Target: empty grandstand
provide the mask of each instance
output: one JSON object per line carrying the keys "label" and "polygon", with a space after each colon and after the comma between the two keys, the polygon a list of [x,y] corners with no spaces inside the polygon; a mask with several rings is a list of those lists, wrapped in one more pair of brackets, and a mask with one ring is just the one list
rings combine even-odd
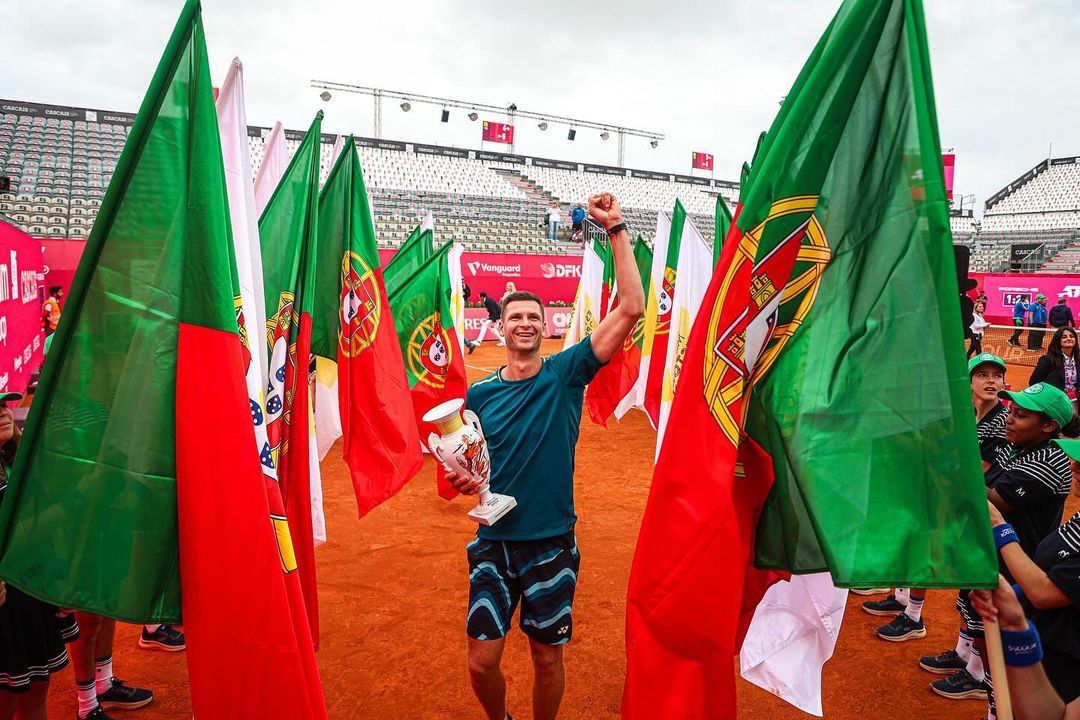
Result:
{"label": "empty grandstand", "polygon": [[[569,241],[569,210],[595,192],[608,189],[620,196],[631,231],[652,240],[658,210],[670,210],[679,197],[706,238],[712,238],[715,201],[718,192],[733,206],[738,194],[738,184],[713,179],[396,141],[361,138],[356,139],[375,216],[378,239],[382,247],[397,247],[430,209],[436,218],[438,239],[456,239],[477,251],[570,254],[580,252],[580,245]],[[11,178],[11,194],[0,194],[0,212],[12,218],[34,237],[83,239],[87,236],[135,116],[125,113],[0,100],[0,177]],[[250,127],[249,144],[254,172],[262,161],[268,128]],[[553,243],[547,239],[546,213],[555,201],[565,213],[559,240]],[[329,170],[337,135],[322,135],[323,179]],[[301,131],[286,131],[286,146],[291,156],[304,135]]]}

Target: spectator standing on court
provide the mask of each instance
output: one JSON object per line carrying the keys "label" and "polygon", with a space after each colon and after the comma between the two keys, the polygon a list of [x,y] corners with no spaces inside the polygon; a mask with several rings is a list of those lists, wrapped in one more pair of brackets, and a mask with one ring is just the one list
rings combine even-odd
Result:
{"label": "spectator standing on court", "polygon": [[1077,333],[1073,328],[1062,327],[1057,330],[1052,337],[1046,354],[1040,358],[1030,377],[1029,383],[1045,382],[1064,391],[1075,404],[1077,399],[1077,372],[1080,367],[1080,350]]}
{"label": "spectator standing on court", "polygon": [[1075,327],[1074,317],[1065,297],[1060,297],[1058,302],[1049,312],[1049,325],[1054,328],[1069,327]]}
{"label": "spectator standing on court", "polygon": [[586,214],[581,204],[577,204],[571,213],[572,233],[572,239],[580,242],[583,238],[583,225]]}
{"label": "spectator standing on court", "polygon": [[[1035,303],[1029,305],[1032,328],[1047,328],[1048,311],[1046,305],[1046,296],[1040,293],[1036,296]],[[1043,338],[1045,331],[1032,329],[1028,333],[1028,342],[1027,346],[1029,350],[1042,350]]]}
{"label": "spectator standing on court", "polygon": [[562,213],[557,202],[552,202],[552,206],[547,213],[548,223],[548,239],[554,242],[557,238],[557,235]]}
{"label": "spectator standing on court", "polygon": [[42,308],[42,326],[48,336],[55,332],[61,315],[62,307],[63,290],[61,286],[50,286],[49,291],[50,295],[46,300]]}
{"label": "spectator standing on court", "polygon": [[500,333],[497,326],[498,321],[501,319],[502,313],[500,303],[495,298],[488,296],[486,292],[481,291],[479,295],[488,313],[488,317],[483,321],[478,338],[475,342],[476,346],[482,343],[489,329],[493,332],[498,339],[498,345],[501,346],[505,345],[505,340]]}
{"label": "spectator standing on court", "polygon": [[968,358],[982,353],[982,339],[985,328],[989,327],[990,323],[986,321],[984,316],[985,310],[985,303],[981,302],[976,302],[974,308],[973,317],[973,321],[970,327],[972,333],[971,342],[967,354]]}
{"label": "spectator standing on court", "polygon": [[1016,329],[1007,343],[1014,347],[1020,347],[1020,339],[1023,327],[1027,318],[1030,308],[1027,295],[1022,295],[1015,304],[1013,310],[1013,323]]}

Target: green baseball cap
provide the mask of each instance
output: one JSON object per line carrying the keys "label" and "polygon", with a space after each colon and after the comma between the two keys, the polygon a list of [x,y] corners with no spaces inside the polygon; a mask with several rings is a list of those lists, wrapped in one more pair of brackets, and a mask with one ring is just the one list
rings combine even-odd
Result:
{"label": "green baseball cap", "polygon": [[984,364],[992,364],[1000,367],[1004,372],[1007,368],[1005,361],[992,353],[986,352],[978,355],[974,357],[969,361],[968,366],[969,376],[973,373],[978,366]]}
{"label": "green baseball cap", "polygon": [[1059,426],[1063,427],[1071,421],[1074,414],[1072,402],[1062,390],[1046,383],[1036,383],[1019,392],[1002,390],[998,394],[1000,398],[1009,400],[1027,410],[1043,413],[1058,422]]}
{"label": "green baseball cap", "polygon": [[1038,293],[1040,294],[1037,294],[1035,299],[1038,300],[1045,300],[1046,296],[1044,294]]}
{"label": "green baseball cap", "polygon": [[0,402],[15,401],[21,400],[24,396],[20,393],[16,392],[4,392],[0,394]]}
{"label": "green baseball cap", "polygon": [[1071,459],[1080,461],[1080,440],[1076,439],[1056,439],[1058,440],[1053,440]]}

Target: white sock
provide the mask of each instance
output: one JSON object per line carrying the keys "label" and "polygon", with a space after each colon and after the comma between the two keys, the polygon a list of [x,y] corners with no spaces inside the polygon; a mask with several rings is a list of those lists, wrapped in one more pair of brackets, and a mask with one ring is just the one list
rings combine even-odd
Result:
{"label": "white sock", "polygon": [[921,599],[917,599],[909,596],[905,611],[905,614],[912,620],[917,623],[921,621],[921,613],[925,598]]}
{"label": "white sock", "polygon": [[160,624],[147,624],[143,626],[145,630],[149,635],[153,633],[160,629],[162,625]]}
{"label": "white sock", "polygon": [[970,649],[971,653],[967,663],[967,670],[975,680],[981,682],[985,679],[985,675],[982,660],[977,648],[973,644]]}
{"label": "white sock", "polygon": [[960,658],[966,662],[970,659],[972,653],[973,641],[967,631],[962,629],[959,633],[955,651]]}
{"label": "white sock", "polygon": [[907,605],[909,598],[909,588],[895,588],[895,592],[894,594],[897,600],[902,604]]}
{"label": "white sock", "polygon": [[112,657],[111,656],[96,660],[96,667],[95,671],[96,681],[96,690],[97,694],[104,694],[112,685],[113,674],[112,663]]}
{"label": "white sock", "polygon": [[78,718],[84,718],[98,706],[95,680],[91,680],[85,683],[76,683],[78,703]]}

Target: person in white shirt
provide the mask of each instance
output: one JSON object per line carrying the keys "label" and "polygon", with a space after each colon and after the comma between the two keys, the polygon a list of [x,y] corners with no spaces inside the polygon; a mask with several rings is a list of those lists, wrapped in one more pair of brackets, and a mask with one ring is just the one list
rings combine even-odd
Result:
{"label": "person in white shirt", "polygon": [[549,230],[548,235],[548,239],[552,241],[556,241],[559,226],[562,214],[558,204],[553,202],[551,207],[547,213]]}
{"label": "person in white shirt", "polygon": [[972,334],[971,342],[966,356],[970,359],[973,356],[982,353],[982,339],[985,328],[989,327],[990,323],[986,321],[984,316],[985,310],[985,303],[978,301],[975,305],[973,315],[973,321],[970,327]]}

